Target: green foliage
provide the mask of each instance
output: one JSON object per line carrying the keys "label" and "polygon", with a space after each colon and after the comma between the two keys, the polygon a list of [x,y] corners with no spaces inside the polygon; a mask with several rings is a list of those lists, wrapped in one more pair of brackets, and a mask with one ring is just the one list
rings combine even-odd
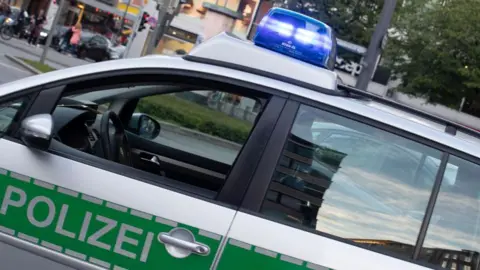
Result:
{"label": "green foliage", "polygon": [[478,99],[478,95],[480,88],[480,32],[477,27],[480,23],[480,0],[456,0],[454,1],[413,1],[405,9],[409,12],[403,12],[401,16],[397,16],[395,23],[397,36],[389,41],[386,55],[395,74],[401,77],[403,82],[397,90],[416,96],[426,98],[429,103],[439,103],[457,109],[463,97],[472,100]]}
{"label": "green foliage", "polygon": [[339,38],[364,46],[368,46],[372,34],[385,0],[303,0],[303,1],[293,0],[295,4],[288,7],[289,8],[320,20],[326,23],[332,27]]}
{"label": "green foliage", "polygon": [[177,124],[183,127],[195,130],[234,142],[242,144],[246,141],[252,127],[252,123],[238,119],[221,112],[213,110],[205,106],[176,97],[172,95],[159,95],[142,99],[137,106],[138,111],[145,113],[160,120]]}

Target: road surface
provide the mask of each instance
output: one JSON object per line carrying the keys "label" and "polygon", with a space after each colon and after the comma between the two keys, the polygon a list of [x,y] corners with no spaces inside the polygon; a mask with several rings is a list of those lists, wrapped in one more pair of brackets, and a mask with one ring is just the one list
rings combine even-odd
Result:
{"label": "road surface", "polygon": [[157,142],[161,144],[190,153],[200,156],[208,158],[219,162],[227,164],[233,164],[236,157],[240,149],[236,150],[231,148],[218,145],[210,141],[202,140],[194,136],[189,136],[172,132],[166,129],[162,129],[159,135],[155,140]]}
{"label": "road surface", "polygon": [[[29,45],[25,40],[19,40],[14,38],[8,41],[0,39],[0,53],[8,54],[12,56],[28,58],[34,60],[39,60],[41,55],[43,52],[43,46],[38,47]],[[50,48],[47,55],[47,64],[55,68],[62,68],[83,65],[91,62],[87,61],[59,53],[54,50]]]}
{"label": "road surface", "polygon": [[12,81],[33,75],[31,73],[23,69],[19,66],[16,65],[6,58],[4,54],[1,52],[4,52],[0,50],[0,84],[6,83]]}

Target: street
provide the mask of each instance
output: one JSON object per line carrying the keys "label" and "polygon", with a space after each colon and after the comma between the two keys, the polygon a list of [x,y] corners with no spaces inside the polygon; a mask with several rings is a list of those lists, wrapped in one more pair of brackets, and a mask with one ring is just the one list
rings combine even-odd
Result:
{"label": "street", "polygon": [[[26,41],[22,40],[13,39],[9,41],[0,40],[0,84],[6,83],[12,81],[29,76],[34,75],[22,67],[9,60],[5,55],[19,57],[34,60],[39,60],[44,47],[39,47],[29,46]],[[46,64],[47,64],[54,68],[58,69],[85,64],[88,64],[89,62],[79,59],[67,56],[50,49],[48,55]],[[50,59],[55,59],[54,61],[50,61]]]}
{"label": "street", "polygon": [[[39,60],[41,55],[43,51],[43,46],[36,47],[36,46],[29,46],[26,40],[20,40],[14,38],[8,41],[0,39],[0,53],[7,54],[13,56],[27,58],[34,60]],[[50,48],[47,55],[47,59],[46,64],[58,69],[61,68],[76,66],[91,63],[87,61],[59,53],[51,48]]]}
{"label": "street", "polygon": [[218,145],[209,141],[200,139],[194,136],[189,136],[173,132],[167,129],[162,128],[160,134],[155,140],[157,142],[164,145],[180,150],[200,156],[208,158],[219,162],[227,164],[233,164],[236,157],[240,150]]}
{"label": "street", "polygon": [[[0,84],[6,83],[12,81],[26,77],[31,75],[31,73],[23,69],[19,66],[16,65],[5,57],[5,55],[1,49],[0,47]],[[1,43],[0,46],[2,46]]]}

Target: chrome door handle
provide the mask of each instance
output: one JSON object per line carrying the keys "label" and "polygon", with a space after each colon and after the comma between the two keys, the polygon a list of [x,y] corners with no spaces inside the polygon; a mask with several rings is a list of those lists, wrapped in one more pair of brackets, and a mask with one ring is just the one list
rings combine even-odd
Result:
{"label": "chrome door handle", "polygon": [[142,157],[141,159],[145,161],[153,163],[160,166],[160,161],[158,157],[157,156],[153,156],[151,159],[145,158]]}
{"label": "chrome door handle", "polygon": [[175,247],[187,250],[198,255],[202,255],[204,256],[209,254],[210,252],[210,248],[206,245],[196,242],[192,242],[185,240],[180,239],[170,235],[167,233],[161,233],[159,236],[159,240],[163,243],[167,245],[175,246]]}

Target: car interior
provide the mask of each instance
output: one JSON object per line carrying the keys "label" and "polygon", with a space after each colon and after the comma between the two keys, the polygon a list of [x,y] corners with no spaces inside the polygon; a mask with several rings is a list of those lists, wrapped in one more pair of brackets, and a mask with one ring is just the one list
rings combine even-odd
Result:
{"label": "car interior", "polygon": [[[143,85],[111,87],[107,89],[65,96],[61,98],[52,114],[54,124],[53,137],[57,150],[63,153],[68,152],[79,157],[79,152],[112,161],[150,173],[149,175],[141,174],[141,178],[146,179],[155,184],[160,183],[189,192],[197,194],[200,187],[202,195],[213,199],[222,187],[233,164],[224,163],[165,145],[152,140],[162,134],[162,126],[154,117],[143,113],[135,112],[139,99],[144,97],[175,92],[205,90],[197,86],[183,85],[160,85]],[[267,99],[261,100],[263,108]],[[258,115],[252,126],[253,127],[258,119]]]}

